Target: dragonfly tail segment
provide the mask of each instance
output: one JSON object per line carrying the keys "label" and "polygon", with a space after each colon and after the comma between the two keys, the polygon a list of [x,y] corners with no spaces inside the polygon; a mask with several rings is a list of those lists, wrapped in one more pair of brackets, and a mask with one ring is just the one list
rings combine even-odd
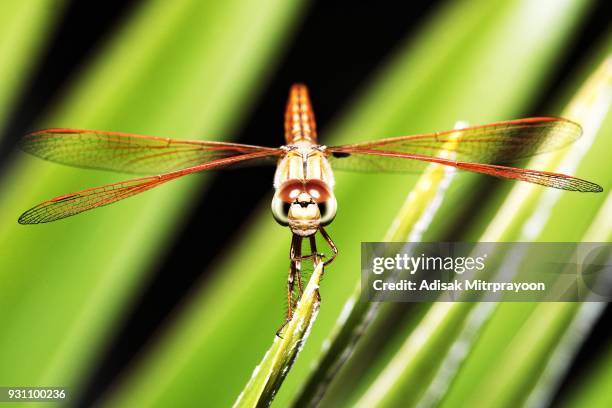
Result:
{"label": "dragonfly tail segment", "polygon": [[302,141],[309,142],[313,144],[317,143],[316,123],[313,109],[308,90],[306,86],[302,84],[294,84],[290,90],[285,113],[285,138],[286,144],[290,145]]}

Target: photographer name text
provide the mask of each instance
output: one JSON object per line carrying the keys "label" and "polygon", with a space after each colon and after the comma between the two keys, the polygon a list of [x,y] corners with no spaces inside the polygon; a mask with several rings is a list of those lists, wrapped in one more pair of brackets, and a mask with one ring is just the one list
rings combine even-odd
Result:
{"label": "photographer name text", "polygon": [[392,282],[387,282],[381,279],[377,279],[372,282],[372,288],[376,291],[457,291],[469,291],[506,292],[541,291],[546,291],[546,285],[542,282],[489,282],[481,279],[446,282],[439,280],[428,281],[424,280],[417,282],[404,279]]}

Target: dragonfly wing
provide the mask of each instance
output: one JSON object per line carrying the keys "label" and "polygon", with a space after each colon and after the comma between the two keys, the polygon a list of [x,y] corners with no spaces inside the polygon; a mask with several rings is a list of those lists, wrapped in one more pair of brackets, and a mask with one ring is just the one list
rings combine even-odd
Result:
{"label": "dragonfly wing", "polygon": [[134,179],[102,186],[60,196],[41,203],[22,214],[18,220],[19,224],[32,224],[45,223],[54,221],[78,214],[84,211],[106,205],[134,195],[157,186],[169,180],[156,177],[155,176]]}
{"label": "dragonfly wing", "polygon": [[[407,153],[398,152],[394,155],[384,153],[396,153],[394,152],[384,152],[362,148],[354,147],[347,149],[343,147],[341,151],[336,151],[335,148],[328,148],[329,153],[327,157],[334,170],[343,170],[367,173],[373,172],[380,173],[395,173],[420,172],[430,164],[426,161],[421,161],[412,157],[417,155],[411,155]],[[410,155],[411,158],[405,157]]]}
{"label": "dragonfly wing", "polygon": [[78,214],[85,211],[110,204],[143,192],[167,182],[191,173],[213,169],[263,157],[268,154],[265,152],[256,152],[233,157],[225,158],[184,169],[155,176],[136,178],[120,182],[109,184],[59,196],[41,203],[22,214],[18,220],[19,224],[34,224],[50,222]]}
{"label": "dragonfly wing", "polygon": [[421,163],[426,165],[430,163],[435,163],[461,169],[507,179],[514,179],[550,187],[572,191],[589,192],[599,192],[603,191],[602,187],[594,183],[578,178],[563,174],[511,167],[499,165],[458,161],[440,157],[435,157],[413,154],[398,152],[361,149],[356,149],[350,154],[356,160],[360,160],[364,163],[401,163],[401,161]]}
{"label": "dragonfly wing", "polygon": [[462,169],[489,175],[501,178],[518,180],[569,191],[588,192],[602,192],[603,188],[597,184],[586,180],[563,174],[526,169],[496,165],[492,165],[464,162],[456,162],[456,167]]}
{"label": "dragonfly wing", "polygon": [[272,158],[281,154],[281,149],[230,143],[175,139],[136,135],[125,133],[75,129],[46,129],[26,135],[21,144],[22,150],[44,159],[72,166],[141,174],[156,174],[169,172],[231,157],[258,152],[268,152]]}
{"label": "dragonfly wing", "polygon": [[354,154],[362,150],[376,150],[439,157],[452,158],[460,161],[499,164],[506,163],[564,147],[579,138],[582,132],[580,125],[566,119],[550,117],[542,117],[515,120],[436,133],[398,137],[328,148],[331,163],[335,168],[348,170],[397,172],[417,170],[423,168],[423,164],[418,162],[377,157],[365,157]]}

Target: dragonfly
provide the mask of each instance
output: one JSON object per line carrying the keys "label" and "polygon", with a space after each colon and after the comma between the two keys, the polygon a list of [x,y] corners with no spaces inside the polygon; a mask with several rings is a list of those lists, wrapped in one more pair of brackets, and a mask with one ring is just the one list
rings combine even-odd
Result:
{"label": "dragonfly", "polygon": [[[279,147],[269,147],[212,141],[184,140],[104,131],[62,128],[43,129],[26,135],[21,143],[22,150],[44,159],[71,166],[140,174],[157,174],[109,184],[59,196],[38,204],[21,215],[18,222],[22,224],[40,224],[58,220],[125,199],[190,174],[273,158],[277,165],[273,184],[275,192],[271,202],[272,215],[278,223],[290,229],[292,236],[289,254],[290,262],[287,284],[287,321],[291,320],[295,302],[292,297],[295,288],[301,297],[302,289],[301,264],[307,259],[327,265],[336,258],[339,250],[325,229],[335,218],[338,206],[334,191],[333,169],[367,172],[415,172],[432,163],[506,179],[517,180],[565,190],[583,192],[602,192],[602,188],[597,184],[568,175],[507,166],[507,163],[564,147],[578,139],[582,132],[580,125],[567,119],[555,117],[534,117],[427,134],[410,135],[337,146],[319,145],[315,117],[307,87],[302,84],[293,84],[290,89],[284,117],[285,144]],[[329,247],[329,258],[317,251],[315,236],[318,232]],[[307,238],[311,252],[302,253],[302,244]]]}

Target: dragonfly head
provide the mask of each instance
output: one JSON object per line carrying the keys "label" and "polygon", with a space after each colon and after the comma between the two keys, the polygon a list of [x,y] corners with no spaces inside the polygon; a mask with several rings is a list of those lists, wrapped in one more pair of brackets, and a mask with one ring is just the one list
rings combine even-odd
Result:
{"label": "dragonfly head", "polygon": [[337,205],[335,197],[327,185],[323,182],[319,180],[310,180],[305,182],[300,180],[289,180],[279,187],[272,201],[272,211],[275,218],[281,225],[289,226],[293,233],[302,236],[309,236],[317,232],[320,226],[324,226],[330,223],[335,217]]}

